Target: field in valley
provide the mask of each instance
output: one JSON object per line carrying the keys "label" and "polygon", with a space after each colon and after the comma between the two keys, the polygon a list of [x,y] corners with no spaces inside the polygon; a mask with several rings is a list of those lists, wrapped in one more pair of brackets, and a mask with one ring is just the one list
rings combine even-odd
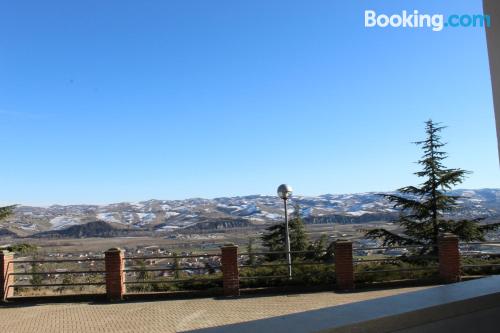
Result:
{"label": "field in valley", "polygon": [[[156,246],[166,249],[171,252],[191,252],[202,253],[218,252],[220,246],[226,243],[233,243],[239,245],[242,252],[246,251],[246,246],[250,238],[255,239],[255,248],[258,249],[260,245],[260,237],[266,229],[260,228],[238,228],[219,231],[209,231],[194,233],[172,233],[159,235],[153,233],[149,236],[97,238],[75,238],[53,239],[26,238],[0,240],[2,244],[28,243],[38,246],[40,255],[55,253],[89,253],[100,254],[110,248],[116,247],[128,249],[135,249],[139,247]],[[350,239],[358,239],[363,237],[364,231],[371,228],[383,226],[388,229],[396,229],[395,225],[388,223],[375,222],[364,224],[312,224],[306,225],[306,231],[310,240],[315,240],[325,233],[331,241],[341,238]]]}

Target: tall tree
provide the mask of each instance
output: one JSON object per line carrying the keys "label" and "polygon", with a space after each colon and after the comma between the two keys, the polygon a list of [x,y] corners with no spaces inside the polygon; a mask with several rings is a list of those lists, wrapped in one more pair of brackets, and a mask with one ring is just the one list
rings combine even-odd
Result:
{"label": "tall tree", "polygon": [[8,217],[13,214],[13,211],[16,206],[17,205],[9,205],[11,206],[6,206],[0,207],[0,222]]}
{"label": "tall tree", "polygon": [[183,274],[182,275],[181,267],[179,259],[176,252],[173,253],[174,259],[172,267],[172,268],[174,271],[174,279],[178,280],[179,279],[181,278]]}
{"label": "tall tree", "polygon": [[248,240],[247,249],[248,256],[247,265],[252,265],[252,266],[256,264],[256,257],[254,253],[254,239],[250,237]]}
{"label": "tall tree", "polygon": [[[291,251],[305,251],[308,246],[308,241],[303,222],[300,213],[300,206],[296,204],[289,220],[290,246]],[[286,246],[286,227],[284,222],[270,226],[266,229],[266,233],[261,237],[263,246],[267,248],[271,252],[281,252],[285,251]],[[268,260],[275,260],[279,258],[283,258],[283,256],[275,255],[268,255]],[[304,255],[294,255],[294,257],[301,257]]]}
{"label": "tall tree", "polygon": [[439,233],[444,232],[450,232],[456,234],[461,239],[466,241],[477,240],[484,240],[485,231],[497,228],[500,224],[480,225],[479,219],[458,221],[447,219],[445,214],[458,207],[457,202],[458,197],[448,194],[452,187],[463,182],[469,171],[456,168],[446,168],[442,163],[447,157],[447,153],[442,150],[446,144],[442,142],[439,133],[445,128],[430,120],[425,123],[426,139],[414,143],[421,147],[423,151],[422,157],[417,163],[421,165],[423,169],[413,174],[425,180],[418,186],[409,186],[398,189],[396,194],[383,194],[384,197],[394,204],[394,208],[400,209],[400,216],[398,222],[402,228],[402,234],[394,233],[382,228],[371,230],[366,234],[367,237],[382,239],[384,246],[399,245],[423,245],[423,252],[435,252]]}
{"label": "tall tree", "polygon": [[147,262],[143,259],[137,261],[138,269],[138,273],[137,280],[143,283],[139,284],[139,289],[142,291],[151,291],[153,287],[151,283],[146,283],[149,281],[154,279],[154,275],[153,272],[147,270],[146,263]]}
{"label": "tall tree", "polygon": [[42,284],[44,279],[44,275],[39,274],[41,271],[39,265],[41,264],[37,263],[32,263],[31,268],[31,272],[29,273],[32,273],[30,280],[30,284],[35,286],[34,289],[37,290],[41,287],[38,286]]}
{"label": "tall tree", "polygon": [[15,205],[12,205],[8,206],[0,207],[0,221],[6,218],[12,214],[13,213],[13,209],[17,206]]}
{"label": "tall tree", "polygon": [[311,242],[307,250],[311,252],[306,255],[306,258],[309,259],[317,261],[321,261],[326,258],[327,252],[327,247],[328,237],[326,234],[322,234],[320,238],[316,241],[315,242]]}

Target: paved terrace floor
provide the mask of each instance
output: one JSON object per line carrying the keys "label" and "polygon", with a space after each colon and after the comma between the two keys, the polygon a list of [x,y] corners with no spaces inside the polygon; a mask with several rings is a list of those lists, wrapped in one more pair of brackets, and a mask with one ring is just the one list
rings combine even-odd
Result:
{"label": "paved terrace floor", "polygon": [[350,303],[425,289],[430,287],[414,287],[397,289],[344,293],[326,292],[273,296],[257,296],[232,299],[217,299],[211,298],[180,300],[172,300],[94,304],[88,303],[60,303],[37,305],[24,304],[11,307],[0,307],[0,332],[35,332],[40,333],[69,332],[73,333],[94,332],[178,332],[242,322],[317,309],[325,307]]}

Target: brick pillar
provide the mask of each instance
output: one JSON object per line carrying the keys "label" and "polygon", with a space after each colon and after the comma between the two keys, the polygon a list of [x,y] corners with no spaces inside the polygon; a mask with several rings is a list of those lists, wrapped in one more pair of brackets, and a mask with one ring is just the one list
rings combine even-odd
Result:
{"label": "brick pillar", "polygon": [[440,235],[438,243],[439,249],[439,270],[440,278],[443,283],[452,283],[460,281],[460,256],[458,244],[458,236],[448,233]]}
{"label": "brick pillar", "polygon": [[14,292],[14,288],[10,288],[8,287],[14,284],[14,276],[9,274],[14,272],[14,253],[7,251],[0,251],[0,300],[5,301],[9,297],[13,296]]}
{"label": "brick pillar", "polygon": [[338,290],[350,290],[354,289],[354,278],[352,246],[352,242],[345,240],[339,240],[335,242],[334,251],[335,264],[336,286]]}
{"label": "brick pillar", "polygon": [[240,296],[239,283],[239,277],[238,262],[237,258],[238,254],[238,246],[231,244],[226,244],[221,248],[222,258],[223,286],[224,296]]}
{"label": "brick pillar", "polygon": [[124,257],[124,251],[118,248],[111,248],[105,252],[105,259],[106,281],[106,292],[108,300],[113,301],[117,301],[122,300],[123,296],[125,292],[125,288]]}

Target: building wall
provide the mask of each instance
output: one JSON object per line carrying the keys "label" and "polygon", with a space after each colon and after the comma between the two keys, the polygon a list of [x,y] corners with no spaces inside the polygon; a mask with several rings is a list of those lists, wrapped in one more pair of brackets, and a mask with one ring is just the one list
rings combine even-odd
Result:
{"label": "building wall", "polygon": [[486,29],[490,66],[495,112],[498,145],[499,151],[499,158],[500,156],[500,0],[483,0],[484,13],[491,16],[491,27]]}
{"label": "building wall", "polygon": [[498,324],[498,319],[500,315],[500,307],[495,307],[497,308],[486,309],[448,318],[425,324],[424,324],[401,330],[395,331],[392,333],[435,333],[452,332],[456,333],[465,332],[483,333],[498,332],[499,329]]}

